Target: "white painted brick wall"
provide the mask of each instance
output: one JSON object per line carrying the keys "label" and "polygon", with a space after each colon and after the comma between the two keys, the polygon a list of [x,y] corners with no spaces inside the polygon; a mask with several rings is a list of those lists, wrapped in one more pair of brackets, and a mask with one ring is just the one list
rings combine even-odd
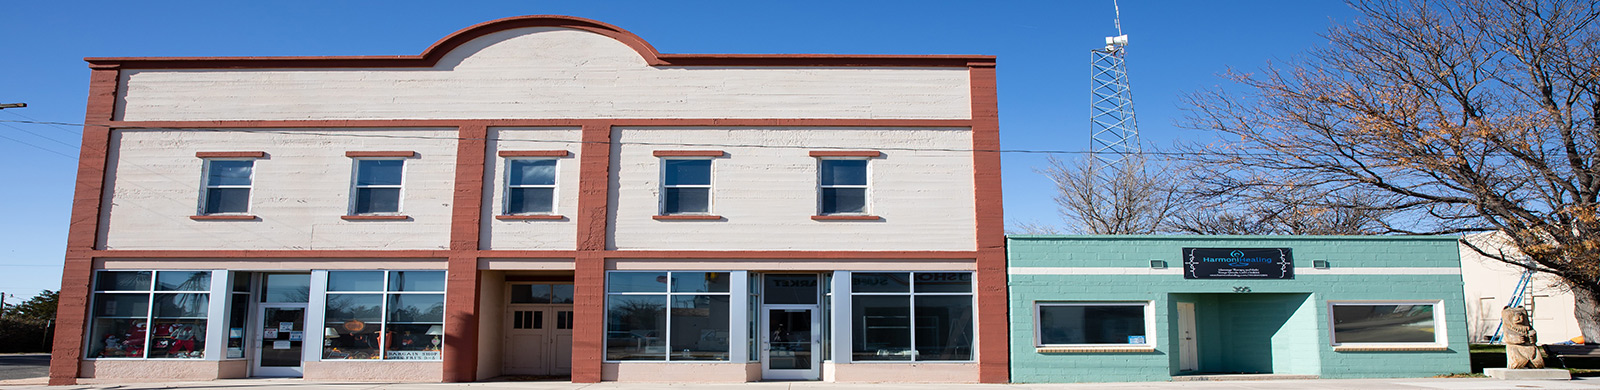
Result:
{"label": "white painted brick wall", "polygon": [[[581,130],[574,128],[565,129],[491,128],[490,135],[492,139],[488,153],[490,166],[486,170],[484,216],[482,220],[483,232],[481,248],[501,250],[576,250],[576,222],[581,143]],[[564,216],[565,220],[500,221],[493,217],[504,213],[506,158],[497,157],[499,150],[567,150],[570,156],[557,159],[556,195],[556,214]]]}
{"label": "white painted brick wall", "polygon": [[[256,131],[148,130],[120,130],[114,133],[105,210],[101,217],[103,249],[228,249],[446,249],[448,245],[456,154],[455,129],[251,129]],[[409,221],[344,221],[340,217],[347,214],[353,165],[345,151],[392,151],[416,151],[417,158],[407,159],[401,212],[413,218]],[[208,151],[265,151],[269,158],[256,160],[250,213],[261,218],[257,221],[193,221],[188,218],[197,213],[203,163],[194,153]],[[404,138],[363,137],[373,135],[399,136]]]}
{"label": "white painted brick wall", "polygon": [[[975,250],[972,157],[970,129],[850,128],[695,129],[618,128],[613,136],[620,144],[613,147],[613,248],[627,250]],[[824,146],[873,151],[880,148],[953,149],[962,151],[923,151],[883,150],[884,156],[870,161],[870,213],[885,218],[880,222],[810,220],[817,210],[817,160],[808,153]],[[727,156],[713,160],[713,213],[725,217],[726,221],[659,221],[652,218],[658,211],[660,158],[652,156],[654,150],[707,150],[726,150]],[[670,143],[775,146],[770,148],[744,147],[641,145],[637,143]]]}

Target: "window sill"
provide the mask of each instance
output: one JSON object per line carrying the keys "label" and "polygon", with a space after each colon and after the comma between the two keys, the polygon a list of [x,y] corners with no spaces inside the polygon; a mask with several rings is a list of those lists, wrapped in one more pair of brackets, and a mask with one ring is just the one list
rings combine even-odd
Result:
{"label": "window sill", "polygon": [[397,220],[410,220],[410,217],[406,215],[345,215],[340,218],[349,221],[374,221]]}
{"label": "window sill", "polygon": [[669,221],[676,220],[723,220],[724,218],[719,215],[656,215],[652,217],[655,220],[665,220]]}
{"label": "window sill", "polygon": [[191,220],[202,221],[235,221],[258,220],[259,218],[253,215],[227,214],[223,214],[219,215],[193,215],[189,217]]}
{"label": "window sill", "polygon": [[873,215],[815,215],[810,218],[817,221],[879,221],[883,219],[882,217]]}
{"label": "window sill", "polygon": [[1086,347],[1036,347],[1036,353],[1153,353],[1157,351],[1154,347],[1146,346],[1109,347],[1084,346]]}
{"label": "window sill", "polygon": [[498,215],[494,217],[497,220],[511,221],[524,220],[565,220],[566,218],[562,215]]}
{"label": "window sill", "polygon": [[1448,351],[1448,346],[1432,345],[1406,346],[1392,345],[1340,345],[1332,347],[1335,352],[1403,352],[1426,351]]}

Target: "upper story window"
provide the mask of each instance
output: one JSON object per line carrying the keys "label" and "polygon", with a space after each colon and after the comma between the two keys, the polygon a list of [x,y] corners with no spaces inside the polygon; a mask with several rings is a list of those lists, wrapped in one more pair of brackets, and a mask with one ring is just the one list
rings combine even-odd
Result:
{"label": "upper story window", "polygon": [[824,158],[819,161],[819,215],[854,214],[867,214],[868,175],[867,170],[868,160],[861,158]]}
{"label": "upper story window", "polygon": [[506,160],[507,172],[505,194],[504,214],[512,215],[527,214],[550,214],[554,212],[557,160],[550,158],[511,158]]}
{"label": "upper story window", "polygon": [[661,215],[696,214],[709,214],[711,210],[711,160],[707,158],[688,159],[684,158],[667,158],[662,160],[662,168]]}
{"label": "upper story window", "polygon": [[398,213],[400,209],[402,193],[405,160],[398,158],[364,158],[355,160],[355,175],[351,208],[351,215],[387,214]]}
{"label": "upper story window", "polygon": [[248,214],[253,180],[254,159],[217,159],[207,158],[204,164],[204,190],[201,196],[200,215],[223,214]]}

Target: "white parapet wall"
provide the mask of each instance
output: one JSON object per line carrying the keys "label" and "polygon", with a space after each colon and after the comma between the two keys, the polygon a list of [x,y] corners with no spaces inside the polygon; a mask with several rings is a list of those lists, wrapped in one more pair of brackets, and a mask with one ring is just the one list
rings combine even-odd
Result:
{"label": "white parapet wall", "polygon": [[280,69],[124,70],[118,90],[117,119],[131,121],[387,119],[657,118],[839,118],[862,119],[968,119],[971,115],[969,72],[966,68],[811,67],[650,67],[638,52],[619,41],[594,33],[564,28],[540,27],[513,29],[485,35],[456,48],[430,69]]}

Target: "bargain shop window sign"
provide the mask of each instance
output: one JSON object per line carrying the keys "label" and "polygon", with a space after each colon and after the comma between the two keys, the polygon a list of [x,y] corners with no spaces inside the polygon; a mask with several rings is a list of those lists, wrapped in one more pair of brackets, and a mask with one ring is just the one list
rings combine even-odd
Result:
{"label": "bargain shop window sign", "polygon": [[1291,248],[1183,248],[1184,275],[1185,279],[1293,279],[1293,268]]}

